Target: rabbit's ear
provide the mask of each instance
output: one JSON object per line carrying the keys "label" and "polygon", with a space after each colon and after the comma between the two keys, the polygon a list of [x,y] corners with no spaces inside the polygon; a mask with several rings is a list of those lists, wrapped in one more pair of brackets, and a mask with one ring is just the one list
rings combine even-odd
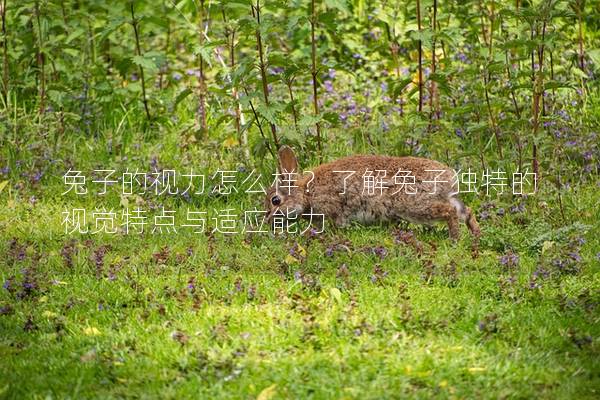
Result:
{"label": "rabbit's ear", "polygon": [[279,150],[278,154],[279,162],[279,167],[280,173],[294,173],[299,174],[299,168],[297,160],[295,155],[292,149],[288,145],[283,145]]}

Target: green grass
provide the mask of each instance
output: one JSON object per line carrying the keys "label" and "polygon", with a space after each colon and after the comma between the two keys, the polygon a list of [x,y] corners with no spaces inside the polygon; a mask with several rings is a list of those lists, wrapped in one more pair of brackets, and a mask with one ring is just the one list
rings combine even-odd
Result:
{"label": "green grass", "polygon": [[[62,174],[71,166],[84,172],[109,167],[122,172],[127,168],[147,170],[152,155],[158,155],[159,164],[187,174],[190,167],[207,171],[240,166],[239,156],[209,141],[202,148],[178,146],[177,134],[167,134],[158,141],[135,138],[118,156],[108,151],[105,138],[79,146],[74,154],[66,144],[53,153],[53,163],[41,157],[42,144],[4,157],[22,160],[23,172],[42,167],[46,172],[40,182],[32,182],[29,175],[11,173],[0,197],[0,281],[9,285],[0,290],[0,398],[316,398],[597,398],[600,392],[600,285],[598,184],[591,179],[563,192],[564,221],[550,182],[544,180],[540,192],[525,199],[469,197],[465,201],[479,212],[492,200],[491,218],[479,221],[483,232],[480,257],[471,258],[471,241],[464,226],[459,244],[452,245],[443,226],[430,229],[408,225],[424,248],[420,255],[411,244],[397,243],[393,225],[330,230],[314,238],[293,236],[196,234],[184,229],[172,235],[65,235],[61,213],[76,206],[92,210],[98,206],[122,210],[117,187],[105,199],[91,194],[85,196],[63,195]],[[159,202],[185,216],[186,208],[211,211],[233,206],[239,210],[261,207],[262,198],[241,193],[227,199],[204,195],[188,203],[180,199],[143,196],[142,209]],[[561,271],[552,260],[569,260],[570,251],[581,255],[581,261],[570,261],[571,271]],[[510,250],[519,256],[518,266],[502,266],[498,259]],[[515,214],[507,210],[522,200],[526,210]],[[388,252],[382,259],[370,250],[379,245]],[[303,248],[295,259],[288,255],[297,243]],[[35,282],[34,289],[22,296],[25,282]],[[108,246],[100,263],[96,263],[100,246]],[[507,211],[502,217],[496,212],[501,206]],[[70,266],[63,253],[72,253]]]}
{"label": "green grass", "polygon": [[[578,186],[574,202],[567,202],[568,215],[577,217],[575,225],[556,226],[556,216],[534,196],[528,199],[526,212],[481,221],[484,236],[480,258],[472,259],[466,228],[458,245],[452,245],[443,226],[432,230],[411,226],[425,250],[421,257],[408,244],[394,242],[393,227],[381,226],[332,231],[316,238],[214,235],[214,239],[184,231],[174,235],[115,235],[72,237],[64,235],[60,213],[74,199],[61,196],[60,177],[50,177],[37,192],[39,201],[35,205],[5,194],[1,211],[2,253],[0,280],[13,278],[14,291],[0,290],[0,302],[5,314],[0,316],[0,396],[6,398],[87,398],[91,397],[232,398],[313,398],[501,398],[597,398],[600,390],[599,304],[600,278],[596,253],[600,246],[598,234],[597,186]],[[552,270],[535,290],[528,287],[538,263],[553,267],[539,254],[556,254],[575,237],[584,237],[578,273],[562,274]],[[38,287],[22,300],[18,298],[24,267],[28,267]],[[509,247],[521,257],[517,267],[502,267],[498,259]],[[73,266],[67,266],[60,251],[74,237]],[[110,245],[99,271],[93,261],[93,252],[101,245]],[[306,250],[306,258],[285,259],[296,241]],[[26,251],[23,261],[9,248],[12,237]],[[364,247],[384,246],[389,253],[382,260]],[[348,247],[326,256],[328,247],[346,239]],[[88,209],[96,206],[93,196],[80,200]],[[187,288],[193,277],[195,290]]]}

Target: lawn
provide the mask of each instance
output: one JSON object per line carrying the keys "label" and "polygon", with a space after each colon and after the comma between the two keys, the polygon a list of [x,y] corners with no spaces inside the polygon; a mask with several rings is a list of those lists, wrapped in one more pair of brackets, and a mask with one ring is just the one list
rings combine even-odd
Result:
{"label": "lawn", "polygon": [[[116,191],[112,197],[66,195],[62,176],[47,176],[23,189],[30,198],[5,187],[2,194],[0,281],[5,282],[0,294],[0,393],[4,398],[181,397],[222,398],[427,398],[597,398],[600,388],[599,314],[600,284],[598,186],[593,182],[580,185],[562,200],[567,222],[556,226],[555,204],[543,193],[511,201],[510,196],[471,205],[479,211],[482,239],[479,257],[471,257],[471,240],[465,227],[457,245],[448,240],[446,227],[425,228],[408,224],[328,229],[322,234],[297,235],[196,233],[183,229],[169,233],[66,234],[61,212],[76,206],[92,210],[100,204],[125,208]],[[197,208],[225,208],[226,200],[197,196]],[[90,156],[96,151],[79,155],[85,170],[105,161],[106,155]],[[260,206],[260,198],[237,195],[237,208]],[[184,214],[190,203],[171,197],[160,200]]]}

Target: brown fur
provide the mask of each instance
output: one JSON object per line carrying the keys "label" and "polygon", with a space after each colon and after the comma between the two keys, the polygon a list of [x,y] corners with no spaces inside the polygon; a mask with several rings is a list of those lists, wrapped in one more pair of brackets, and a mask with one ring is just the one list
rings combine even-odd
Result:
{"label": "brown fur", "polygon": [[[447,222],[450,236],[453,240],[459,239],[459,220],[465,222],[471,233],[477,240],[480,235],[480,230],[472,211],[457,198],[456,193],[454,170],[441,163],[430,159],[411,157],[396,157],[377,155],[354,155],[321,165],[312,170],[315,179],[309,174],[290,175],[295,181],[296,189],[270,187],[265,200],[265,205],[270,219],[277,210],[294,209],[298,215],[309,212],[326,215],[337,226],[342,226],[352,221],[366,223],[382,221],[397,221],[401,219],[416,223],[430,225],[439,221]],[[299,173],[300,169],[292,150],[284,145],[279,152],[279,173],[284,174],[291,171]],[[374,194],[363,193],[364,186],[363,175],[369,169],[375,177],[379,169],[387,172],[383,180],[384,190],[376,189]],[[401,183],[403,179],[394,180],[394,176],[399,170],[408,171],[415,177],[415,184],[410,186],[416,194],[406,194],[404,189],[398,193],[392,194],[401,188],[395,183]],[[346,179],[345,194],[340,194],[344,189],[344,179],[349,173],[338,173],[333,171],[356,171],[353,175]],[[277,208],[271,204],[271,199],[276,194],[280,196],[281,203]],[[433,181],[440,172],[429,172],[426,170],[444,170],[443,174],[437,178],[438,184],[424,181]]]}

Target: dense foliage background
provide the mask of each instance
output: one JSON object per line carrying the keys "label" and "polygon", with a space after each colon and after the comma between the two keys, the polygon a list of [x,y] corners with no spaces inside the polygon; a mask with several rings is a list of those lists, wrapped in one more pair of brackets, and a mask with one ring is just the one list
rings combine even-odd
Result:
{"label": "dense foliage background", "polygon": [[[54,151],[72,140],[109,140],[116,153],[125,154],[133,144],[132,137],[159,137],[167,131],[178,131],[182,143],[202,142],[214,149],[227,148],[258,160],[282,142],[304,149],[307,157],[323,156],[323,146],[350,145],[356,152],[383,149],[390,153],[429,154],[454,160],[465,157],[483,166],[505,161],[521,167],[540,163],[555,177],[558,164],[578,158],[580,166],[596,170],[588,152],[595,152],[596,137],[581,138],[582,121],[597,124],[600,59],[598,44],[599,4],[594,1],[421,1],[405,3],[331,0],[252,3],[247,1],[169,1],[157,2],[2,1],[2,139],[5,161],[13,170],[24,145],[36,143]],[[37,127],[36,135],[22,134],[31,124]]]}
{"label": "dense foliage background", "polygon": [[[597,398],[600,390],[600,178],[600,0],[423,0],[157,1],[0,0],[0,282],[0,398],[160,397],[315,398],[453,397],[482,398]],[[66,234],[61,213],[72,207],[122,210],[135,204],[153,212],[168,206],[184,215],[187,207],[210,210],[262,207],[262,194],[144,196],[122,196],[117,184],[107,196],[65,194],[63,176],[67,170],[81,170],[90,180],[98,177],[92,170],[199,172],[209,176],[219,169],[261,172],[267,185],[275,168],[274,154],[282,143],[294,147],[304,168],[353,153],[426,156],[460,169],[477,171],[536,172],[539,191],[533,195],[471,193],[462,197],[475,211],[482,227],[481,256],[472,259],[468,237],[452,246],[444,229],[423,229],[412,225],[361,227],[305,237],[199,234],[181,229],[176,235]]]}

